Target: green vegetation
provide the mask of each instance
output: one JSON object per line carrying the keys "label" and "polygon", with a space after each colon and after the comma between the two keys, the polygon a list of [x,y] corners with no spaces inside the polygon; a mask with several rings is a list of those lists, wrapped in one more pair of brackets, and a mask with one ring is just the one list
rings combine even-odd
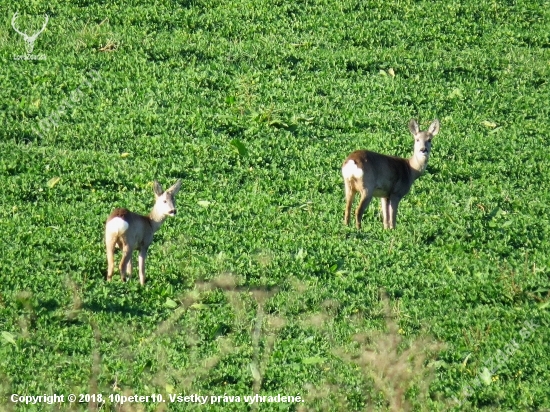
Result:
{"label": "green vegetation", "polygon": [[[543,410],[550,407],[550,252],[550,137],[550,1],[544,0],[439,2],[203,0],[138,2],[5,0],[0,35],[0,381],[1,409],[33,411],[70,408],[68,404],[15,407],[8,396],[76,393],[131,394],[270,395],[303,396],[304,403],[224,404],[226,410],[310,410],[347,411],[384,410],[399,405],[417,410]],[[408,157],[414,144],[406,126],[412,116],[424,127],[436,116],[442,121],[428,168],[401,203],[396,231],[383,231],[377,200],[366,212],[361,233],[343,225],[344,195],[339,166],[350,151],[361,148]],[[104,220],[115,206],[146,214],[153,203],[152,181],[156,178],[165,186],[182,177],[177,216],[164,224],[149,250],[146,287],[139,287],[136,269],[129,283],[105,282]],[[220,410],[220,405],[168,403],[105,405],[102,410]],[[33,53],[46,55],[46,60],[15,60],[25,53],[25,42],[10,26],[15,11],[19,29],[30,34],[42,26],[44,12],[51,17],[45,31],[37,37]],[[491,375],[491,360],[512,347],[516,348]],[[380,291],[387,293],[393,319],[388,321]],[[413,384],[401,392],[388,376]],[[76,405],[74,410],[96,410],[93,401]],[[526,321],[538,326],[528,336],[521,333]],[[379,372],[391,363],[393,372],[381,377]],[[371,352],[378,345],[380,363]]]}

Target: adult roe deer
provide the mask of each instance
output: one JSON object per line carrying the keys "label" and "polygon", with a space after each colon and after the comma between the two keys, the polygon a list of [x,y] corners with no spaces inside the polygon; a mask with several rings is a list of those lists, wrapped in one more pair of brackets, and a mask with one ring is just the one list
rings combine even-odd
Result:
{"label": "adult roe deer", "polygon": [[417,121],[412,118],[409,123],[409,130],[415,138],[413,155],[408,159],[380,154],[375,152],[364,150],[355,151],[348,156],[342,166],[342,175],[344,180],[346,201],[344,224],[348,226],[350,213],[354,196],[358,191],[361,197],[356,212],[356,228],[361,230],[361,221],[365,211],[373,197],[381,198],[381,204],[384,228],[395,228],[398,205],[401,199],[409,192],[412,185],[417,178],[422,175],[427,165],[431,149],[432,138],[439,132],[439,120],[435,119],[426,131],[420,131]]}

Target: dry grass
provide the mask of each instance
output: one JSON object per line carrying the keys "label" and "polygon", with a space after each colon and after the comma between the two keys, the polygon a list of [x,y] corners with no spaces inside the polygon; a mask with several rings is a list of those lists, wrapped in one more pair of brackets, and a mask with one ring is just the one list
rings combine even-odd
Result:
{"label": "dry grass", "polygon": [[[392,314],[389,298],[382,292],[383,315],[385,319],[386,331],[367,331],[355,334],[351,338],[356,344],[355,350],[351,351],[346,347],[338,347],[334,341],[333,346],[338,348],[332,352],[336,357],[346,362],[355,364],[367,381],[373,382],[375,390],[382,393],[390,411],[409,411],[413,409],[413,404],[408,395],[409,391],[414,389],[417,394],[416,401],[419,405],[423,405],[428,397],[430,384],[435,378],[434,368],[427,365],[427,360],[445,348],[444,344],[424,336],[411,341],[406,341],[400,331],[399,326]],[[347,405],[340,385],[326,384],[318,388],[310,387],[308,397],[309,401],[326,399],[332,396],[335,402],[343,406]],[[313,315],[304,321],[304,326],[310,326],[326,332],[331,316],[325,313]],[[374,406],[372,399],[364,410],[373,410]],[[327,308],[333,307],[335,303],[331,301]],[[325,333],[328,339],[332,339],[330,333]],[[324,405],[323,410],[331,410],[328,406]],[[302,407],[299,411],[307,411],[307,407]]]}
{"label": "dry grass", "polygon": [[[235,334],[249,333],[252,351],[249,367],[252,394],[261,394],[265,376],[280,331],[289,321],[282,316],[276,316],[265,312],[266,303],[278,293],[278,289],[252,289],[240,287],[237,278],[229,273],[225,273],[208,282],[198,282],[194,289],[177,298],[179,304],[168,318],[159,324],[155,330],[142,340],[137,350],[130,351],[136,330],[124,330],[120,332],[118,357],[124,362],[131,362],[154,353],[156,367],[143,373],[142,382],[167,399],[169,394],[195,392],[197,382],[207,379],[212,370],[228,355],[240,349],[234,339]],[[336,343],[330,330],[339,304],[333,300],[324,302],[322,313],[312,314],[303,320],[302,326],[312,328],[330,340],[335,361],[356,365],[367,382],[372,382],[376,391],[382,394],[390,411],[407,411],[412,409],[412,402],[406,394],[416,386],[416,403],[422,405],[429,392],[429,386],[435,377],[433,369],[425,366],[428,357],[443,349],[443,345],[424,337],[411,341],[405,341],[391,312],[389,299],[383,294],[382,311],[386,324],[386,331],[367,331],[350,336],[350,345],[343,347]],[[68,279],[66,286],[73,300],[65,312],[67,319],[86,321],[91,326],[93,341],[90,376],[85,388],[74,388],[89,393],[119,394],[129,396],[137,394],[103,366],[101,350],[102,335],[97,323],[82,307],[81,292],[75,283]],[[232,332],[215,340],[217,347],[210,357],[200,353],[200,339],[196,329],[188,325],[198,325],[197,313],[206,308],[201,302],[206,294],[222,290],[234,316],[232,320]],[[349,408],[342,382],[330,382],[326,381],[317,387],[307,383],[303,387],[306,402],[298,406],[298,411],[317,410],[331,411],[336,404],[340,408]],[[170,355],[162,344],[162,338],[185,335],[186,345],[180,349],[189,357],[188,367],[183,369],[172,367]],[[109,410],[125,412],[145,410],[142,405],[131,403],[120,405],[108,405],[92,401],[87,404],[72,405],[72,410]],[[296,281],[293,285],[295,290],[304,293],[308,286]],[[167,402],[154,405],[156,412],[167,411]],[[0,389],[1,394],[9,393],[9,386],[4,379]],[[189,318],[185,328],[180,321],[185,315]],[[372,399],[364,410],[373,410],[374,404]],[[363,392],[368,400],[372,388],[368,388]],[[348,319],[352,323],[359,323],[361,316],[357,314],[357,319]],[[258,410],[260,403],[255,403],[250,406],[253,410]],[[105,375],[112,376],[110,383],[106,384]],[[22,301],[27,302],[29,296],[20,296]],[[53,411],[60,406],[48,405]]]}

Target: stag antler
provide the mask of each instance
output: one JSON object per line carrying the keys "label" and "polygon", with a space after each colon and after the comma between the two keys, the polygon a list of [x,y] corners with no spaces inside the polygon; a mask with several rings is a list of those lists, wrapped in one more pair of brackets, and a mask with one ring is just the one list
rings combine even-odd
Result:
{"label": "stag antler", "polygon": [[45,30],[47,24],[49,19],[48,15],[44,15],[45,17],[45,21],[41,29],[31,37],[35,38],[41,33]]}
{"label": "stag antler", "polygon": [[23,37],[26,43],[26,49],[28,54],[32,53],[34,47],[34,43],[39,34],[41,34],[45,29],[49,19],[49,17],[45,14],[45,21],[41,29],[37,32],[31,36],[29,36],[25,33],[21,32],[15,25],[15,22],[18,16],[17,11],[13,16],[11,23],[14,30]]}
{"label": "stag antler", "polygon": [[15,25],[15,20],[17,19],[18,15],[17,11],[16,13],[14,13],[11,23],[14,30],[19,34],[24,37],[25,40],[29,39],[28,38],[27,34],[20,31],[19,31]]}

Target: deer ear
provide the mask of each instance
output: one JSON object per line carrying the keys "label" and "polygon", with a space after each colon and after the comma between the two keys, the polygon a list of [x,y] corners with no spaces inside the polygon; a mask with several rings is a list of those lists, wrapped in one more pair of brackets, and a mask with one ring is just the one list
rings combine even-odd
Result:
{"label": "deer ear", "polygon": [[437,119],[435,119],[430,126],[428,130],[428,134],[429,133],[433,136],[437,135],[439,131],[440,125],[439,120]]}
{"label": "deer ear", "polygon": [[416,120],[415,119],[411,119],[408,126],[411,133],[414,136],[419,133],[419,126]]}
{"label": "deer ear", "polygon": [[156,196],[158,197],[162,195],[163,194],[163,190],[161,185],[155,180],[153,183],[153,190]]}
{"label": "deer ear", "polygon": [[178,179],[176,183],[167,190],[167,192],[169,192],[174,195],[176,195],[179,191],[181,187],[182,184],[181,179]]}

